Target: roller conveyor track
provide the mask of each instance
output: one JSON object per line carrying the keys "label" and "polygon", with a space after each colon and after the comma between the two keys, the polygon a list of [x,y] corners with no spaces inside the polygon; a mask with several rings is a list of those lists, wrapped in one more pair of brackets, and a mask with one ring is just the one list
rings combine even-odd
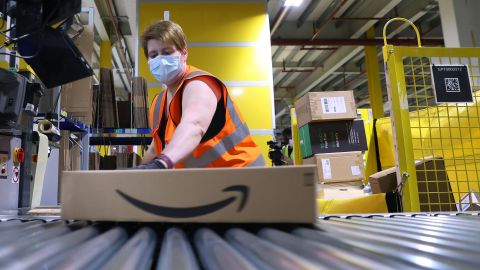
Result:
{"label": "roller conveyor track", "polygon": [[315,225],[281,224],[191,224],[149,223],[95,223],[83,221],[62,221],[56,217],[0,216],[0,269],[461,269],[480,269],[480,217],[478,213],[464,214],[447,214],[388,215],[323,217]]}

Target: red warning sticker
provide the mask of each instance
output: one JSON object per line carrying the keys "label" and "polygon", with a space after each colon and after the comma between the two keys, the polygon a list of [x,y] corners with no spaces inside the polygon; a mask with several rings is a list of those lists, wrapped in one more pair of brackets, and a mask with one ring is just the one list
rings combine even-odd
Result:
{"label": "red warning sticker", "polygon": [[14,166],[13,168],[12,183],[16,184],[20,183],[19,182],[20,175],[18,166]]}

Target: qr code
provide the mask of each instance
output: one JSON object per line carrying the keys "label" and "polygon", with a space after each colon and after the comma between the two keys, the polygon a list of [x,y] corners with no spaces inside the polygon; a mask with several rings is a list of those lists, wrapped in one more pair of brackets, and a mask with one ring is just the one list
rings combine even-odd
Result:
{"label": "qr code", "polygon": [[459,92],[461,91],[459,83],[459,79],[457,78],[444,78],[445,85],[446,91],[447,92]]}

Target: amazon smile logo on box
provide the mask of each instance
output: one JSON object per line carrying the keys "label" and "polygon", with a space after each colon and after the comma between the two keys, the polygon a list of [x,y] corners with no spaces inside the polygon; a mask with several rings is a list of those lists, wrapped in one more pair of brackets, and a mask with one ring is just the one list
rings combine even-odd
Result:
{"label": "amazon smile logo on box", "polygon": [[188,207],[175,207],[152,204],[141,200],[127,194],[117,189],[116,192],[128,202],[138,208],[149,213],[159,216],[173,218],[191,218],[206,215],[218,211],[228,206],[238,200],[239,202],[239,206],[236,212],[241,212],[246,205],[249,193],[249,187],[242,185],[234,185],[221,190],[224,192],[238,192],[240,196],[232,196],[225,199],[207,204]]}
{"label": "amazon smile logo on box", "polygon": [[85,171],[63,172],[61,189],[62,219],[101,221],[136,222],[196,222],[235,223],[312,223],[316,221],[315,200],[315,166],[311,166],[263,168],[227,168],[158,170],[116,171]]}

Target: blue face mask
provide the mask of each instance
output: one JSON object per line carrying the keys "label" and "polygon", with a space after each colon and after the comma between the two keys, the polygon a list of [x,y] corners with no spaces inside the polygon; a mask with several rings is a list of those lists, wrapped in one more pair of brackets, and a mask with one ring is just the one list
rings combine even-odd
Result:
{"label": "blue face mask", "polygon": [[151,72],[158,81],[164,84],[169,84],[175,81],[183,71],[182,66],[180,62],[180,56],[176,55],[159,55],[154,58],[149,60],[148,63],[150,67]]}

